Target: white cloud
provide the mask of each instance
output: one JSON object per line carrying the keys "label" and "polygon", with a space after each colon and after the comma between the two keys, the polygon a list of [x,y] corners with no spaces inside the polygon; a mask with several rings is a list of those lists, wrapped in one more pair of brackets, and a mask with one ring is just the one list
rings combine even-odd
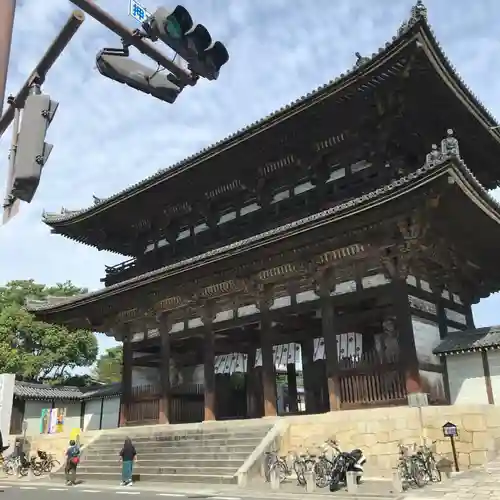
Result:
{"label": "white cloud", "polygon": [[[370,54],[391,39],[400,24],[408,15],[413,0],[394,2],[359,0],[296,0],[292,3],[282,0],[207,0],[203,2],[188,0],[183,2],[214,35],[227,43],[232,57],[217,82],[202,82],[194,88],[187,88],[173,107],[101,77],[94,68],[96,51],[106,46],[119,46],[119,39],[89,17],[48,77],[44,89],[61,103],[50,131],[50,140],[55,145],[35,201],[30,205],[23,205],[20,215],[0,230],[0,281],[31,277],[40,282],[52,283],[68,279],[94,290],[99,287],[105,264],[116,264],[121,258],[73,243],[51,233],[40,221],[42,209],[57,211],[62,206],[72,209],[89,206],[92,195],[107,196],[202,148],[310,91],[351,67],[356,59],[353,53]],[[431,2],[430,19],[446,52],[464,79],[493,113],[499,115],[500,89],[495,72],[499,43],[496,21],[500,13],[500,4],[494,0],[477,0],[472,10],[465,0]],[[67,17],[72,7],[68,0],[24,0],[19,3],[7,92],[15,93]],[[477,323],[500,323],[495,310],[500,304],[498,295],[483,302],[476,310]],[[137,26],[127,16],[128,0],[101,0],[99,4],[129,26]],[[0,185],[4,185],[9,134],[0,143],[1,172]],[[157,6],[151,0],[142,0],[151,11]]]}

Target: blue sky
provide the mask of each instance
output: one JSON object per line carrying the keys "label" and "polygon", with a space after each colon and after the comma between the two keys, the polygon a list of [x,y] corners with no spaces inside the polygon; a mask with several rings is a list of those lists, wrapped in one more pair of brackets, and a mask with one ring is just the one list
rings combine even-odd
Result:
{"label": "blue sky", "polygon": [[[353,65],[356,51],[368,55],[376,51],[394,36],[401,22],[407,18],[413,1],[361,0],[184,0],[183,5],[218,38],[227,44],[232,58],[216,82],[200,82],[195,88],[186,88],[173,107],[101,77],[95,69],[95,55],[102,47],[119,47],[119,39],[89,17],[49,75],[43,89],[61,104],[49,132],[50,141],[55,145],[34,203],[21,207],[21,213],[0,231],[0,282],[16,279],[32,279],[47,284],[68,280],[93,290],[99,288],[104,266],[120,262],[123,258],[74,243],[51,233],[41,221],[42,210],[78,209],[92,204],[92,195],[106,197],[230,134],[335,77]],[[494,115],[500,116],[500,82],[498,78],[500,1],[496,0],[477,0],[473,3],[463,0],[428,0],[430,21],[446,53],[467,84]],[[19,0],[7,92],[15,93],[66,19],[73,6],[68,0]],[[500,295],[496,294],[474,307],[475,319],[478,326],[500,323]],[[135,21],[127,16],[129,0],[101,0],[98,4],[131,27],[136,27]],[[9,133],[0,141],[1,185],[5,184]],[[101,350],[114,344],[112,340],[99,336]],[[143,4],[152,11],[159,5],[152,0],[143,0]],[[498,190],[493,195],[500,200]]]}

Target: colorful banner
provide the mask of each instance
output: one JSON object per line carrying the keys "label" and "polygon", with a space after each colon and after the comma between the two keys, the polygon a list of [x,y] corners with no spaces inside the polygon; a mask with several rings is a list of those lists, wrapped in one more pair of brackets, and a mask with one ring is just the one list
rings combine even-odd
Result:
{"label": "colorful banner", "polygon": [[55,432],[58,433],[62,433],[64,429],[64,425],[66,414],[67,409],[65,408],[57,408],[56,411],[56,425]]}
{"label": "colorful banner", "polygon": [[49,433],[50,425],[50,416],[51,410],[49,409],[42,409],[41,413],[40,422],[40,434],[47,434]]}
{"label": "colorful banner", "polygon": [[75,428],[71,430],[70,435],[70,441],[75,441],[79,446],[80,442],[80,434],[81,430],[79,428]]}

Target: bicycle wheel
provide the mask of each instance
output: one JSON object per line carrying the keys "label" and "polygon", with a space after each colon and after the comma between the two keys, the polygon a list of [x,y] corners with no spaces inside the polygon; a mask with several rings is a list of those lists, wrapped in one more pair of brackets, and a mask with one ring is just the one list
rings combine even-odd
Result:
{"label": "bicycle wheel", "polygon": [[306,471],[306,466],[304,462],[300,460],[296,460],[293,464],[293,468],[297,476],[297,480],[299,485],[304,486],[306,485],[305,473]]}
{"label": "bicycle wheel", "polygon": [[42,464],[40,463],[34,463],[36,464],[32,464],[31,467],[33,475],[37,477],[42,475],[43,469]]}
{"label": "bicycle wheel", "polygon": [[22,466],[19,468],[19,472],[20,476],[25,477],[29,474],[28,473],[29,467]]}
{"label": "bicycle wheel", "polygon": [[410,473],[413,480],[417,487],[421,488],[427,484],[429,480],[429,475],[426,470],[425,465],[421,461],[416,459],[412,459],[410,466]]}
{"label": "bicycle wheel", "polygon": [[270,473],[271,467],[273,463],[273,459],[271,455],[267,454],[266,453],[264,460],[264,473],[266,482],[270,482]]}
{"label": "bicycle wheel", "polygon": [[328,471],[325,465],[322,461],[320,461],[314,464],[314,472],[316,477],[315,479],[315,483],[318,488],[324,488],[328,485],[329,481],[329,476]]}
{"label": "bicycle wheel", "polygon": [[52,459],[54,460],[48,461],[43,463],[43,472],[50,473],[54,468],[57,469],[60,467],[60,463],[58,460]]}
{"label": "bicycle wheel", "polygon": [[270,468],[269,471],[269,477],[271,477],[273,471],[277,469],[279,480],[280,483],[286,480],[287,472],[286,464],[285,464],[279,460],[278,460],[273,463],[272,463]]}
{"label": "bicycle wheel", "polygon": [[428,468],[432,482],[441,482],[442,478],[441,473],[437,466],[435,459],[433,457],[428,459]]}

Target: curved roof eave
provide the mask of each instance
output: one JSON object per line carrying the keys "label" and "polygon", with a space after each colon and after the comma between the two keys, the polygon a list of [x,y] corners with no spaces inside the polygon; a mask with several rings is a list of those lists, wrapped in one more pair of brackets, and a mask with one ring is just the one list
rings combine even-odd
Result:
{"label": "curved roof eave", "polygon": [[477,119],[496,143],[500,145],[500,130],[497,128],[498,122],[495,118],[472,91],[461,77],[454,66],[445,54],[436,38],[430,25],[426,23],[422,23],[422,30],[419,36],[420,40],[423,42],[422,47],[433,66],[439,75],[473,116]]}
{"label": "curved roof eave", "polygon": [[93,216],[131,197],[190,169],[214,155],[231,148],[251,137],[282,122],[306,108],[331,96],[353,84],[360,76],[371,73],[396,54],[403,48],[416,40],[421,42],[422,47],[434,68],[471,113],[481,124],[496,143],[500,145],[500,129],[491,129],[497,126],[497,121],[464,82],[444,52],[426,18],[426,14],[420,15],[412,9],[412,16],[408,22],[404,23],[395,37],[370,58],[364,58],[356,63],[352,69],[295,101],[204,149],[171,166],[161,170],[149,177],[107,198],[98,198],[94,196],[94,204],[84,209],[72,211],[64,210],[59,214],[43,212],[42,219],[44,223],[54,228],[76,223]]}
{"label": "curved roof eave", "polygon": [[94,205],[81,210],[69,210],[63,209],[60,214],[44,212],[41,220],[51,227],[62,226],[83,220],[105,210],[138,193],[144,191],[181,173],[192,168],[222,151],[229,149],[246,140],[288,119],[292,116],[352,85],[360,76],[370,74],[379,68],[383,62],[387,61],[414,40],[421,24],[425,24],[425,20],[420,19],[400,29],[400,33],[370,57],[365,57],[358,60],[352,69],[287,105],[259,120],[239,130],[225,138],[180,161],[169,167],[160,170],[151,176],[107,198],[98,198],[94,196]]}
{"label": "curved roof eave", "polygon": [[461,188],[486,214],[500,224],[500,204],[491,197],[458,155],[450,153],[442,155],[436,160],[427,161],[425,165],[416,171],[376,190],[323,211],[285,225],[248,238],[175,263],[153,271],[87,294],[57,305],[39,304],[28,307],[32,313],[42,312],[55,313],[73,309],[85,304],[97,301],[101,297],[106,297],[142,286],[191,269],[209,264],[227,257],[230,253],[235,254],[245,252],[259,246],[287,238],[305,230],[309,230],[330,222],[334,219],[347,217],[350,215],[371,209],[383,203],[398,197],[446,173],[458,181]]}

